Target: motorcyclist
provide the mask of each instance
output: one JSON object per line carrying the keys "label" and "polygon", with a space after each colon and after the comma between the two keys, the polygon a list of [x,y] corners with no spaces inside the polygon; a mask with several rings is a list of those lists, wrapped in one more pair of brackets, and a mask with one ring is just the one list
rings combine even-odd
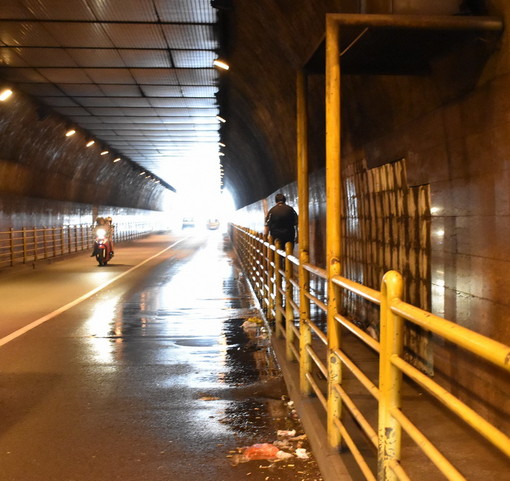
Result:
{"label": "motorcyclist", "polygon": [[[112,218],[110,217],[105,218],[101,217],[96,217],[96,224],[94,228],[94,232],[96,235],[98,229],[104,229],[106,232],[106,237],[108,241],[109,246],[112,257],[114,253],[113,250],[113,231]],[[90,257],[95,257],[98,253],[95,245],[92,253]]]}

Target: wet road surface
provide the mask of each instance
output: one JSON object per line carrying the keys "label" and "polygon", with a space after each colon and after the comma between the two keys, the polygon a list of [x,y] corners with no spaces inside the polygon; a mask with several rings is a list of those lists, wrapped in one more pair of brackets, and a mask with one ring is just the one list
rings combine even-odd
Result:
{"label": "wet road surface", "polygon": [[[282,451],[295,454],[295,449],[309,447],[286,395],[284,385],[262,324],[246,324],[247,319],[258,320],[258,312],[248,287],[233,260],[229,242],[218,232],[186,239],[157,258],[43,324],[0,347],[0,481],[196,480],[320,480],[320,474],[313,459],[290,458],[276,462],[260,460],[246,462],[238,448],[277,440]],[[132,259],[122,258],[122,245],[118,245],[116,257],[109,267],[98,268],[84,255],[59,263],[59,272],[43,268],[37,272],[0,276],[0,290],[3,294],[2,335],[34,320],[43,311],[24,313],[20,304],[11,306],[24,296],[19,290],[36,275],[40,286],[31,287],[46,300],[67,297],[60,283],[79,272],[86,285],[72,288],[74,296],[89,291],[98,275],[103,281],[128,270]],[[156,236],[125,249],[135,257],[144,249],[143,259],[176,241],[169,236]],[[293,440],[277,435],[279,430],[297,430]],[[16,322],[7,329],[10,312],[16,313]]]}

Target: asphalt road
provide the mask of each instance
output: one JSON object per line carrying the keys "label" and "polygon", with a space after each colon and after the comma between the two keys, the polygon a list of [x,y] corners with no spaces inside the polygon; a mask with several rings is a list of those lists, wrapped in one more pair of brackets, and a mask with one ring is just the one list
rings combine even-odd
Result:
{"label": "asphalt road", "polygon": [[[296,430],[296,437],[303,434],[293,411],[263,326],[242,327],[247,318],[257,317],[258,312],[250,292],[233,259],[228,240],[218,231],[190,236],[161,234],[116,246],[116,255],[107,267],[99,267],[87,252],[57,261],[0,272],[0,481],[215,480],[321,480],[314,458],[306,460],[296,457],[295,448],[308,449],[306,440],[277,436],[277,430]],[[240,447],[276,441],[292,458],[277,462],[262,460],[243,462]]]}

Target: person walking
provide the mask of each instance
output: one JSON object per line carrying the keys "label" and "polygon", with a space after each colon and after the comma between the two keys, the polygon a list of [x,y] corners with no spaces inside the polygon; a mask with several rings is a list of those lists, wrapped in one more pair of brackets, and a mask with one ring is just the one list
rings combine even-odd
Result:
{"label": "person walking", "polygon": [[296,211],[290,206],[286,204],[286,196],[280,193],[275,196],[276,205],[270,209],[265,219],[265,226],[264,233],[267,237],[269,233],[273,239],[273,242],[280,241],[280,246],[283,250],[287,242],[291,243],[293,248],[296,241],[297,243],[296,226],[297,228],[298,217]]}

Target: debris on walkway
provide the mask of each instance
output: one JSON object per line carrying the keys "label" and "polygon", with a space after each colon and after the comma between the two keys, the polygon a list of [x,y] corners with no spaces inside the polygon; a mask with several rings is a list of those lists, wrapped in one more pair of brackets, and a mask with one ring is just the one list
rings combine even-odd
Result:
{"label": "debris on walkway", "polygon": [[273,460],[273,461],[291,458],[293,455],[282,450],[276,445],[269,443],[253,444],[252,446],[241,448],[241,453],[232,457],[232,464],[235,465],[254,460]]}
{"label": "debris on walkway", "polygon": [[[270,332],[265,321],[255,314],[251,314],[243,319],[238,319],[238,327],[244,337],[244,343],[240,338],[236,339],[239,347],[236,352],[243,361],[239,374],[240,382],[233,388],[213,393],[201,393],[205,397],[219,394],[224,400],[235,399],[237,407],[234,411],[228,407],[224,415],[218,421],[235,429],[235,439],[238,447],[230,446],[226,456],[237,480],[249,476],[252,481],[318,481],[322,480],[316,461],[311,453],[309,444],[293,402],[288,397],[280,370],[276,362],[270,341]],[[253,365],[247,362],[251,358]]]}
{"label": "debris on walkway", "polygon": [[252,328],[261,327],[264,323],[264,322],[261,318],[257,317],[253,316],[255,317],[250,317],[246,319],[242,325],[243,328]]}

